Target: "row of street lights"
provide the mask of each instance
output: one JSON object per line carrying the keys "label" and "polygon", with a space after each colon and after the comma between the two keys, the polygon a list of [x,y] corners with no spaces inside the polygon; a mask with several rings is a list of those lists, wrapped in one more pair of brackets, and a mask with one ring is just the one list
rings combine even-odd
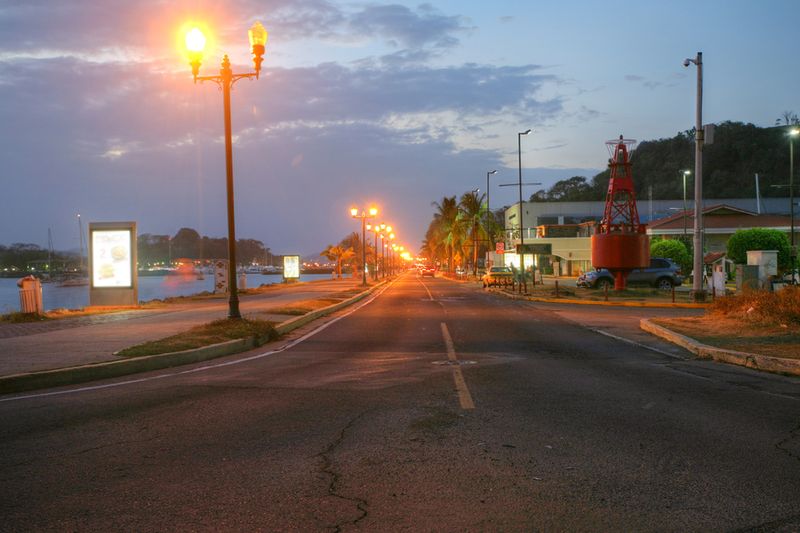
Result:
{"label": "row of street lights", "polygon": [[[519,290],[527,292],[527,281],[525,275],[524,252],[524,224],[522,186],[537,186],[542,184],[538,182],[522,183],[522,176],[521,147],[521,138],[533,132],[530,128],[522,132],[518,132],[518,183],[499,184],[500,187],[513,186],[517,186],[519,195],[519,220],[518,220],[520,240],[519,248],[520,270],[522,274],[522,283]],[[490,176],[496,174],[498,170],[489,170],[486,175],[487,218],[491,219],[490,196]]]}
{"label": "row of street lights", "polygon": [[[377,281],[380,276],[385,276],[394,272],[395,268],[395,256],[405,253],[406,247],[392,242],[397,238],[393,228],[385,223],[375,224],[368,224],[366,220],[376,218],[379,210],[373,206],[368,209],[361,209],[353,206],[350,210],[350,217],[361,220],[362,233],[361,238],[362,258],[361,262],[362,278],[362,285],[367,286],[366,237],[367,230],[374,233],[375,242],[374,249],[375,255],[374,262],[373,279]],[[378,243],[379,238],[381,242],[380,249]],[[381,257],[379,261],[379,249]]]}

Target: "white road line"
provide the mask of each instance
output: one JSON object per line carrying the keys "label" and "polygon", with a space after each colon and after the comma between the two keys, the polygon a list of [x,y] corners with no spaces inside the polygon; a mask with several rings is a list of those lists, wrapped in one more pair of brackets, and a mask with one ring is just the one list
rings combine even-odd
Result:
{"label": "white road line", "polygon": [[371,303],[395,282],[390,282],[370,297],[345,313],[323,324],[317,328],[277,349],[244,358],[207,365],[200,367],[153,376],[99,385],[89,386],[73,389],[24,395],[4,398],[0,398],[0,403],[27,399],[80,393],[152,381],[195,373],[212,369],[235,365],[259,359],[285,351],[312,337],[335,323],[345,318]]}
{"label": "white road line", "polygon": [[423,286],[428,294],[430,301],[434,301],[434,299],[430,291],[426,285],[422,282],[421,278],[417,280],[423,285]]}
{"label": "white road line", "polygon": [[[460,366],[456,364],[451,367],[460,405],[462,409],[469,410],[475,408],[471,395],[465,381]],[[446,324],[442,321],[441,326],[444,341],[447,349],[448,359],[451,361],[457,361],[457,357],[452,339]]]}

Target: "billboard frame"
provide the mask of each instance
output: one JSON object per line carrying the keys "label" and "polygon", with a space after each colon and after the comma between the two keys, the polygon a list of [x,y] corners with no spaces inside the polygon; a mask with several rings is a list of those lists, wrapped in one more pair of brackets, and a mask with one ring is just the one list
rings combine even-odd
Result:
{"label": "billboard frame", "polygon": [[[88,224],[89,278],[89,300],[90,306],[138,306],[138,263],[136,222],[128,221],[126,222],[93,222]],[[95,255],[98,251],[95,246],[95,233],[119,232],[129,232],[129,252],[128,265],[130,269],[130,284],[121,286],[95,286],[95,268],[99,268],[97,264]]]}

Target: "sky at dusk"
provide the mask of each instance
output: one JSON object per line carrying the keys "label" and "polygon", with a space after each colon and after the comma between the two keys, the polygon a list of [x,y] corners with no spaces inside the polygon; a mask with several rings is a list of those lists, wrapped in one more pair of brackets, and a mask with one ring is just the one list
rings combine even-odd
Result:
{"label": "sky at dusk", "polygon": [[523,140],[523,180],[551,183],[575,175],[592,176],[604,167],[608,156],[604,142],[620,135],[640,140],[668,137],[694,126],[696,69],[682,67],[682,60],[702,50],[705,64],[704,122],[741,121],[770,127],[785,109],[800,112],[796,41],[800,4],[797,0],[637,1],[531,1],[340,2],[324,0],[135,1],[99,0],[0,0],[0,243],[31,242],[46,246],[49,227],[57,249],[78,248],[77,212],[84,221],[137,221],[139,233],[172,234],[184,226],[211,236],[226,236],[222,95],[214,84],[194,84],[182,47],[182,30],[190,20],[207,29],[210,39],[200,74],[217,74],[222,54],[229,54],[237,73],[251,68],[247,30],[258,19],[270,31],[260,80],[237,82],[232,93],[237,236],[261,240],[276,253],[315,253],[360,227],[347,213],[351,205],[380,207],[382,220],[395,225],[399,242],[417,250],[433,211],[430,202],[485,186],[487,170],[498,169],[491,190],[492,208],[516,202],[516,189],[496,185],[517,181],[517,131],[535,130]]}

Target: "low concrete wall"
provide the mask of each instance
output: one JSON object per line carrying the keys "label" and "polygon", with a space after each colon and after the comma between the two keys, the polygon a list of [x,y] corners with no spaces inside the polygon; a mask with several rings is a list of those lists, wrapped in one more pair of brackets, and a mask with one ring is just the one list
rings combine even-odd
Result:
{"label": "low concrete wall", "polygon": [[697,355],[701,358],[738,365],[769,372],[800,376],[800,360],[781,358],[723,349],[707,345],[654,323],[648,319],[641,319],[640,324],[641,329],[678,345]]}

